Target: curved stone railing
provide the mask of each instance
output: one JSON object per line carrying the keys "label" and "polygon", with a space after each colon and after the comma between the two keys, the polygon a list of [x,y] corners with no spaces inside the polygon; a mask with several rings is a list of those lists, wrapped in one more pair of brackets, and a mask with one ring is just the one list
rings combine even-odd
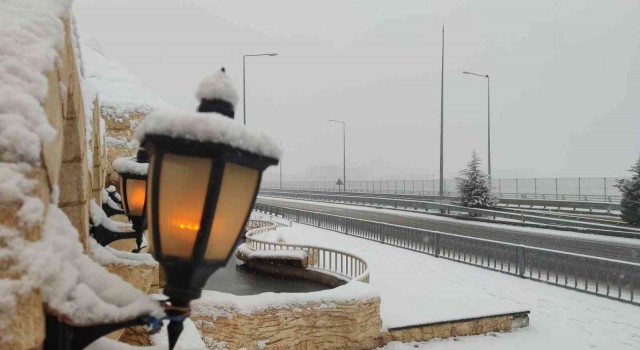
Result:
{"label": "curved stone railing", "polygon": [[256,225],[246,233],[246,246],[253,251],[303,251],[307,253],[308,257],[308,264],[307,269],[321,272],[345,281],[346,282],[353,280],[368,283],[370,275],[367,262],[362,258],[354,254],[338,250],[318,246],[269,241],[255,237],[261,233],[276,230],[277,224],[271,221],[259,220],[250,220],[246,226]]}

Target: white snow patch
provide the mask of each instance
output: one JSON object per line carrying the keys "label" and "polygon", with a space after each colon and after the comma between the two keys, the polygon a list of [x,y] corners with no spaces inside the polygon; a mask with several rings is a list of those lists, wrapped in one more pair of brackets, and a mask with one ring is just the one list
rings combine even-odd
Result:
{"label": "white snow patch", "polygon": [[220,99],[231,103],[235,107],[238,101],[238,96],[227,74],[221,70],[218,70],[201,81],[201,82],[196,93],[197,100],[208,99]]}
{"label": "white snow patch", "polygon": [[277,143],[265,134],[251,130],[234,120],[216,113],[205,113],[169,111],[151,113],[137,129],[135,133],[135,138],[140,144],[144,143],[147,135],[162,135],[177,138],[182,138],[199,141],[226,144],[252,153],[277,159],[281,157],[281,150]]}
{"label": "white snow patch", "polygon": [[102,115],[119,122],[123,122],[128,119],[131,114],[138,113],[145,115],[156,109],[166,109],[171,107],[165,101],[145,86],[141,80],[127,71],[123,66],[107,57],[102,51],[94,38],[90,37],[86,38],[80,38],[85,70],[85,78],[97,88],[99,97]]}
{"label": "white snow patch", "polygon": [[[383,244],[305,225],[294,223],[293,229],[284,231],[285,238],[289,243],[322,245],[331,248],[344,249],[364,257],[370,266],[372,273],[370,283],[381,292],[381,316],[387,327],[395,327],[491,314],[530,310],[530,326],[510,332],[433,341],[417,344],[422,349],[490,349],[503,350],[512,349],[527,350],[550,349],[607,349],[632,350],[640,348],[640,314],[637,306],[631,305],[608,299],[478,268]],[[410,349],[406,344],[396,343],[386,349],[405,349]]]}
{"label": "white snow patch", "polygon": [[101,207],[96,203],[94,199],[90,200],[89,212],[92,225],[96,226],[100,225],[111,231],[117,232],[121,231],[119,223],[109,218]]}
{"label": "white snow patch", "polygon": [[78,233],[61,210],[54,205],[50,205],[43,226],[41,240],[26,245],[21,255],[20,265],[26,272],[23,278],[27,278],[34,287],[38,287],[43,299],[54,312],[64,316],[76,324],[88,324],[121,321],[145,314],[149,314],[155,317],[162,317],[164,313],[160,305],[119,277],[108,272],[84,253],[78,238]]}
{"label": "white snow patch", "polygon": [[282,250],[254,250],[250,248],[247,244],[242,244],[236,249],[241,252],[251,259],[288,259],[303,260],[307,259],[308,255],[306,251],[298,249]]}
{"label": "white snow patch", "polygon": [[[179,338],[174,349],[175,350],[206,350],[207,348],[204,343],[199,332],[194,324],[189,318],[184,321],[184,329]],[[168,322],[164,320],[164,327],[156,334],[151,335],[151,341],[154,346],[164,349],[168,348],[168,341],[167,328]]]}
{"label": "white snow patch", "polygon": [[117,173],[121,173],[137,175],[143,176],[147,175],[149,163],[138,163],[135,156],[133,157],[123,157],[117,158],[113,161],[112,166]]}
{"label": "white snow patch", "polygon": [[118,250],[108,247],[104,247],[99,244],[91,237],[89,241],[91,257],[101,265],[118,264],[134,266],[147,265],[154,266],[159,264],[157,263],[150,254],[144,253],[132,253]]}
{"label": "white snow patch", "polygon": [[40,164],[41,143],[53,142],[57,132],[49,123],[42,105],[47,95],[48,83],[45,73],[54,70],[60,62],[59,55],[64,46],[64,29],[62,18],[68,18],[72,1],[9,0],[0,2],[0,77],[0,154],[0,161],[9,162],[27,162],[31,164]]}

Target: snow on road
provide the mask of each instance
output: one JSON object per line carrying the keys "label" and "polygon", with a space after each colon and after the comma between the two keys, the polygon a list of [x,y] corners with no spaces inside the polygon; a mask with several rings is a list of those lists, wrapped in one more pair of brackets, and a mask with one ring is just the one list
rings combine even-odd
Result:
{"label": "snow on road", "polygon": [[482,269],[379,243],[305,225],[294,223],[292,228],[279,228],[287,242],[314,244],[355,253],[365,258],[370,266],[372,285],[379,289],[382,298],[381,313],[385,326],[391,327],[490,314],[527,310],[531,310],[529,327],[506,333],[457,338],[452,340],[436,340],[419,344],[389,344],[386,349],[406,349],[420,347],[431,349],[513,349],[524,350],[543,349],[640,349],[640,307]]}

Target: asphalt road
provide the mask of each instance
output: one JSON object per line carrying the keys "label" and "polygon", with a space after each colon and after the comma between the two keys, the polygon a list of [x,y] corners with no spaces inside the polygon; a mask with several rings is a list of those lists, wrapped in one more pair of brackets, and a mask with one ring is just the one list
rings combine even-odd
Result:
{"label": "asphalt road", "polygon": [[344,216],[359,219],[376,221],[467,236],[543,248],[633,262],[640,263],[640,242],[632,239],[597,237],[592,236],[585,238],[558,236],[551,233],[541,233],[533,232],[529,229],[516,228],[505,225],[497,225],[490,227],[467,222],[450,222],[439,220],[426,214],[422,217],[403,215],[403,212],[390,213],[374,208],[361,208],[351,209],[328,204],[262,197],[258,197],[257,202],[264,204]]}

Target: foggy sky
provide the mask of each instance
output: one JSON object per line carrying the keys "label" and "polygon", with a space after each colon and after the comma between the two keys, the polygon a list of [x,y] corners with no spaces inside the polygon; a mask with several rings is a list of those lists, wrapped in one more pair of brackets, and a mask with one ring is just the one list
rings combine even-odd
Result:
{"label": "foggy sky", "polygon": [[[492,168],[494,177],[559,177],[626,176],[640,149],[640,1],[541,0],[537,1],[331,1],[91,0],[75,0],[74,10],[81,36],[95,36],[108,56],[118,61],[176,108],[196,109],[195,89],[201,78],[224,65],[242,97],[242,54],[277,52],[279,56],[247,58],[247,118],[249,127],[260,129],[281,141],[284,149],[283,172],[285,179],[327,180],[342,177],[342,137],[340,125],[327,122],[329,118],[347,122],[347,177],[351,180],[374,179],[429,179],[438,177],[439,159],[441,34],[445,23],[445,177],[454,177],[476,150],[486,164],[487,122],[486,79],[461,74],[466,70],[491,76]],[[242,123],[242,99],[236,110],[236,119]],[[277,168],[265,177],[274,178]]]}

